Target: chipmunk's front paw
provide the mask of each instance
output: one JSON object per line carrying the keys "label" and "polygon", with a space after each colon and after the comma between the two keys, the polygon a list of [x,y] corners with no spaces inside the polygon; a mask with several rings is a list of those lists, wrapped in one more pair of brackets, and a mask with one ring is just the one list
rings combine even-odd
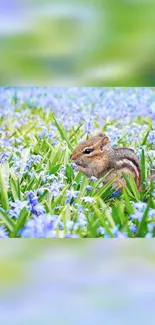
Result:
{"label": "chipmunk's front paw", "polygon": [[76,170],[76,171],[81,172],[85,174],[85,168],[80,166],[78,166]]}

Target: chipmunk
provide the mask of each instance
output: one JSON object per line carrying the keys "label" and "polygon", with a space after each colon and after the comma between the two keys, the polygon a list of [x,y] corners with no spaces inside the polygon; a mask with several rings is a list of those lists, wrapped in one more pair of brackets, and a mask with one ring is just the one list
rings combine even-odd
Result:
{"label": "chipmunk", "polygon": [[101,133],[87,140],[80,143],[72,154],[71,159],[78,166],[77,171],[81,171],[88,177],[94,176],[98,179],[102,178],[106,174],[111,171],[103,182],[108,182],[111,178],[115,176],[116,178],[113,183],[113,185],[120,189],[126,185],[124,178],[122,173],[129,174],[130,172],[133,176],[136,184],[139,191],[141,191],[141,171],[139,159],[133,149],[128,148],[120,147],[115,148],[111,146],[108,136]]}

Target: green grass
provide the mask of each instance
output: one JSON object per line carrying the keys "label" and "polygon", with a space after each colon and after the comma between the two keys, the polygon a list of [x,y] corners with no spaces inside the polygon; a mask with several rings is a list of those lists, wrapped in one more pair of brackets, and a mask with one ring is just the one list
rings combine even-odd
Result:
{"label": "green grass", "polygon": [[[149,133],[151,129],[143,134],[141,139],[132,143],[127,143],[127,132],[119,140],[118,146],[134,146],[136,150],[143,146],[140,150],[141,154],[142,184],[142,193],[139,192],[132,176],[123,175],[126,181],[126,188],[116,197],[111,197],[114,191],[112,188],[112,180],[103,185],[101,180],[95,182],[90,180],[81,173],[74,171],[71,166],[70,156],[79,141],[83,138],[84,132],[82,124],[67,131],[62,124],[57,121],[53,113],[45,113],[41,108],[37,112],[38,121],[48,128],[52,126],[55,127],[55,135],[52,139],[47,135],[39,137],[42,127],[39,128],[34,119],[36,112],[33,108],[29,114],[28,122],[16,129],[13,126],[13,118],[9,117],[7,129],[10,139],[14,139],[12,146],[12,151],[9,159],[0,164],[0,224],[5,226],[9,237],[20,237],[20,230],[26,226],[29,220],[33,217],[27,206],[23,205],[18,216],[10,217],[10,211],[14,210],[11,204],[18,201],[27,203],[29,191],[32,191],[38,198],[38,202],[44,209],[45,214],[56,215],[58,220],[63,223],[63,230],[58,226],[55,227],[55,234],[59,237],[63,237],[67,234],[76,234],[80,237],[88,238],[93,237],[115,237],[119,236],[136,237],[145,237],[149,231],[148,226],[155,218],[150,219],[149,214],[149,209],[155,209],[155,200],[152,194],[154,187],[153,183],[149,185],[146,181],[149,170],[147,165],[150,158],[146,156],[146,152],[151,149],[148,140]],[[130,217],[134,212],[133,203],[140,202],[146,202],[146,207],[140,222],[137,218],[133,221]],[[33,161],[28,170],[24,170],[32,154],[36,157],[40,157],[38,161]],[[78,191],[77,196],[68,200],[68,190]],[[84,226],[78,225],[80,216],[79,208],[84,216],[85,222]],[[53,196],[53,192],[60,183],[63,187],[57,189],[57,194]],[[129,229],[134,224],[138,230],[134,233]],[[15,168],[14,157],[19,162],[19,166]],[[146,119],[135,122],[140,124],[144,123],[147,124]],[[101,226],[104,230],[104,234],[100,234],[98,230]],[[73,221],[73,226],[71,230],[67,224]],[[107,125],[115,125],[115,121],[110,121]],[[89,192],[86,187],[90,185],[93,189]],[[19,137],[22,137],[20,142],[21,150],[19,150]],[[55,188],[51,189],[55,178]],[[88,198],[92,201],[88,202],[83,198]],[[119,232],[115,231],[117,226]],[[5,151],[2,147],[0,151]],[[53,143],[56,139],[57,144]],[[5,123],[2,119],[1,123]]]}

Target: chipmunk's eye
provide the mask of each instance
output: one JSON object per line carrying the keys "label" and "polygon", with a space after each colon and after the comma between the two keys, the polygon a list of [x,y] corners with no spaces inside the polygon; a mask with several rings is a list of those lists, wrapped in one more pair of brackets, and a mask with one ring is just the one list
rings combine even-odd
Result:
{"label": "chipmunk's eye", "polygon": [[93,149],[90,149],[88,148],[84,150],[85,155],[86,154],[91,154],[89,153],[93,152]]}

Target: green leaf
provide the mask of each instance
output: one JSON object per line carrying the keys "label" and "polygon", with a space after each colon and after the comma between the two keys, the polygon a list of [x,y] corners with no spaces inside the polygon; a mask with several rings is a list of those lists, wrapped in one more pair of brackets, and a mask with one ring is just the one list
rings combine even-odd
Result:
{"label": "green leaf", "polygon": [[50,158],[49,156],[50,169],[54,167],[54,166],[60,162],[60,159],[62,155],[62,152],[61,145],[56,145],[58,146],[55,146],[51,153]]}
{"label": "green leaf", "polygon": [[138,201],[140,200],[140,194],[138,190],[134,179],[132,174],[126,174],[123,172],[122,174],[126,182],[126,184],[129,189],[131,193],[133,193],[134,196],[137,202]]}
{"label": "green leaf", "polygon": [[64,151],[64,165],[68,165],[69,163],[70,151],[66,145],[66,147]]}
{"label": "green leaf", "polygon": [[122,201],[117,201],[112,208],[112,213],[113,219],[114,219],[116,224],[120,224],[122,227],[127,221],[127,217],[125,216],[124,209],[124,205]]}
{"label": "green leaf", "polygon": [[73,132],[69,138],[70,142],[71,141],[73,137],[77,138],[77,135],[79,131],[83,124],[82,123],[80,124],[79,125],[76,129],[73,128],[74,131]]}
{"label": "green leaf", "polygon": [[92,206],[92,210],[93,209],[95,213],[97,218],[100,220],[101,224],[106,230],[108,234],[109,234],[111,238],[114,238],[115,237],[106,223],[106,220],[104,219],[105,217],[105,213],[106,209],[105,211],[100,211],[96,205],[97,204],[93,204]]}
{"label": "green leaf", "polygon": [[24,189],[24,192],[29,191],[33,188],[33,184],[35,183],[36,179],[35,178],[31,180]]}
{"label": "green leaf", "polygon": [[83,173],[82,172],[78,172],[74,180],[77,185],[75,186],[77,190],[80,185],[80,183],[83,177]]}
{"label": "green leaf", "polygon": [[64,195],[69,188],[70,186],[70,184],[67,184],[62,190],[59,196],[54,199],[52,203],[52,208],[56,207],[61,201],[64,197]]}
{"label": "green leaf", "polygon": [[58,130],[61,136],[62,140],[65,140],[67,142],[68,146],[72,152],[74,150],[68,138],[67,137],[65,130],[62,128],[61,127],[57,121],[55,117],[53,117],[54,123]]}
{"label": "green leaf", "polygon": [[58,164],[54,166],[50,169],[49,173],[52,174],[56,174],[57,172],[60,168],[62,164]]}
{"label": "green leaf", "polygon": [[28,212],[25,206],[21,211],[19,216],[17,220],[14,228],[10,235],[11,238],[19,237],[18,234],[19,230],[21,230],[24,226],[27,220],[28,214]]}
{"label": "green leaf", "polygon": [[134,213],[134,209],[131,203],[130,202],[129,197],[127,193],[127,189],[125,188],[124,188],[122,190],[124,201],[125,199],[125,205],[126,209],[129,214],[133,214]]}
{"label": "green leaf", "polygon": [[146,167],[145,154],[144,149],[142,149],[141,158],[141,169],[142,183],[142,192],[144,195],[145,189],[146,174]]}
{"label": "green leaf", "polygon": [[15,202],[16,198],[17,199],[21,200],[22,199],[22,195],[20,187],[20,178],[16,176],[12,168],[10,171],[11,176],[10,179],[10,185],[11,191]]}
{"label": "green leaf", "polygon": [[[115,176],[111,178],[106,184],[101,187],[101,189],[96,190],[95,193],[93,193],[94,196],[101,197],[104,199],[106,198],[108,194],[111,195],[112,192],[113,194],[113,190],[111,191],[110,192],[111,188],[111,187],[113,183],[116,178],[116,176]],[[108,191],[109,193],[107,193]]]}
{"label": "green leaf", "polygon": [[16,201],[18,198],[19,200],[18,193],[17,185],[14,179],[12,177],[10,180],[10,187],[14,201]]}
{"label": "green leaf", "polygon": [[79,192],[77,199],[77,203],[79,203],[82,196],[83,197],[85,195],[86,191],[86,187],[88,184],[88,178],[84,175],[83,174],[82,182],[80,187]]}
{"label": "green leaf", "polygon": [[141,143],[141,146],[144,146],[145,145],[150,132],[151,131],[150,128],[149,128],[144,137]]}
{"label": "green leaf", "polygon": [[[116,225],[113,218],[112,217],[110,212],[108,210],[106,213],[106,217],[110,224],[111,224],[111,225],[113,229]],[[103,210],[107,208],[107,206],[100,197],[99,200],[97,197],[97,201],[99,201],[99,203],[102,209]]]}
{"label": "green leaf", "polygon": [[139,223],[137,237],[144,237],[145,234],[147,229],[146,220],[148,216],[148,214],[151,204],[150,199],[148,203],[148,204],[142,218],[141,222]]}
{"label": "green leaf", "polygon": [[6,183],[5,178],[4,169],[3,171],[3,166],[0,166],[0,186],[1,202],[2,206],[4,210],[8,210],[9,209],[9,205],[8,196]]}
{"label": "green leaf", "polygon": [[27,134],[28,134],[34,129],[38,122],[36,122],[31,126],[29,127],[31,128],[29,128],[25,131],[24,136]]}
{"label": "green leaf", "polygon": [[10,231],[12,232],[15,226],[15,223],[14,222],[1,207],[0,209],[0,218],[2,222],[6,225],[9,230]]}
{"label": "green leaf", "polygon": [[64,231],[66,234],[68,230],[67,229],[67,221],[71,219],[70,214],[70,206],[67,204],[62,210],[59,216],[60,220],[64,223]]}
{"label": "green leaf", "polygon": [[119,144],[120,143],[124,140],[129,133],[129,131],[127,132],[119,139],[117,143]]}
{"label": "green leaf", "polygon": [[70,183],[72,182],[73,176],[74,175],[72,167],[69,165],[67,165],[66,168],[66,172],[67,182]]}

